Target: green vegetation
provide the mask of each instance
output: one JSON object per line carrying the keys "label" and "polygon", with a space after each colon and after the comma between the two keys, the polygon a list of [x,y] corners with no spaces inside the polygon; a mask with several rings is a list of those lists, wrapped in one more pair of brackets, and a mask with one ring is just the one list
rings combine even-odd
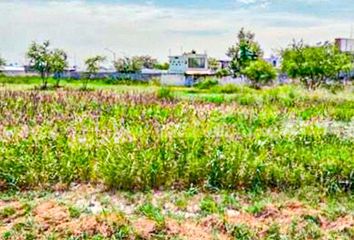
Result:
{"label": "green vegetation", "polygon": [[254,87],[260,88],[260,87],[269,83],[276,78],[277,74],[276,70],[275,70],[271,64],[263,60],[257,60],[252,62],[243,70],[243,74],[251,81],[251,85]]}
{"label": "green vegetation", "polygon": [[259,44],[255,40],[255,34],[249,31],[247,31],[242,27],[238,34],[236,43],[228,49],[227,54],[232,60],[231,62],[230,69],[234,76],[241,76],[246,67],[252,62],[257,60],[263,56],[263,52]]}
{"label": "green vegetation", "polygon": [[[30,65],[33,69],[39,73],[42,80],[42,84],[41,88],[46,90],[48,86],[48,79],[52,73],[57,75],[62,73],[67,66],[68,65],[67,60],[67,55],[63,50],[59,49],[53,49],[55,50],[50,49],[50,41],[46,41],[41,44],[34,42],[30,45],[27,55],[30,61]],[[57,86],[59,86],[59,80],[57,82]],[[59,75],[58,79],[60,79]]]}
{"label": "green vegetation", "polygon": [[204,79],[195,85],[196,88],[201,89],[209,89],[213,87],[218,85],[219,83],[217,79],[211,78],[207,78],[205,79]]}
{"label": "green vegetation", "polygon": [[82,90],[87,90],[88,81],[94,79],[99,71],[100,67],[100,64],[106,60],[106,58],[102,56],[96,55],[98,56],[91,57],[85,60],[86,70],[87,75],[83,82]]}
{"label": "green vegetation", "polygon": [[339,80],[341,74],[350,72],[353,68],[353,57],[345,53],[341,53],[337,47],[327,43],[322,45],[312,46],[305,45],[301,40],[299,43],[294,42],[291,47],[283,50],[282,55],[283,60],[282,63],[282,71],[288,74],[289,77],[300,79],[300,80],[308,89],[314,89],[324,84],[329,80]]}
{"label": "green vegetation", "polygon": [[189,94],[182,89],[162,88],[156,94],[145,87],[147,93],[123,93],[108,91],[81,92],[70,90],[51,92],[0,90],[0,130],[0,178],[2,185],[8,188],[26,188],[40,186],[49,186],[58,182],[68,184],[81,181],[104,184],[112,188],[131,190],[196,186],[212,190],[231,189],[261,190],[266,189],[300,189],[306,186],[316,187],[325,193],[353,191],[353,142],[352,127],[354,103],[350,89],[337,96],[325,90],[310,93],[294,86],[284,86],[268,89],[256,90],[241,86],[232,94],[213,93],[213,88],[197,94]]}

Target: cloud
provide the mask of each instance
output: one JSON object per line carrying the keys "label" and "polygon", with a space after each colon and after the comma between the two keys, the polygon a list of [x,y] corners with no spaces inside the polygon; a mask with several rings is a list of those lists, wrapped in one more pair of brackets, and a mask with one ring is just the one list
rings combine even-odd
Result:
{"label": "cloud", "polygon": [[[290,12],[275,8],[271,5],[259,8],[255,5],[251,7],[236,7],[227,9],[215,8],[205,8],[163,6],[154,1],[149,1],[142,4],[112,1],[103,3],[99,2],[77,1],[16,1],[10,2],[0,1],[0,53],[11,62],[25,62],[24,56],[29,43],[34,40],[36,41],[51,40],[54,46],[64,48],[69,54],[71,63],[82,65],[83,59],[94,54],[106,54],[109,58],[112,55],[103,49],[108,48],[115,50],[119,55],[125,53],[130,55],[143,54],[149,54],[166,61],[170,48],[174,54],[179,53],[181,48],[202,51],[207,50],[210,55],[222,58],[227,49],[235,40],[237,30],[244,26],[249,29],[256,32],[257,38],[268,54],[274,49],[284,47],[294,38],[303,38],[311,42],[330,40],[349,31],[349,23],[342,21],[341,16],[320,17],[306,12]],[[243,0],[244,4],[255,4],[267,1]],[[271,4],[278,1],[274,0]]]}

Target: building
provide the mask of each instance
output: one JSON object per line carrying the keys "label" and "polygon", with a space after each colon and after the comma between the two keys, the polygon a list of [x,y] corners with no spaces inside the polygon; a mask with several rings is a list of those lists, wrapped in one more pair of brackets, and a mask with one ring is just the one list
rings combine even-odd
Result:
{"label": "building", "polygon": [[208,76],[214,75],[214,72],[208,68],[208,54],[199,54],[194,51],[189,52],[191,53],[185,53],[181,55],[175,56],[169,56],[169,69],[167,74],[162,75],[161,79],[161,83],[165,85],[183,85],[190,86],[194,84],[198,79]]}
{"label": "building", "polygon": [[219,70],[222,69],[228,69],[230,67],[231,63],[231,59],[221,59],[223,60],[218,60],[219,64]]}
{"label": "building", "polygon": [[210,72],[208,68],[208,58],[207,54],[198,54],[194,51],[190,52],[192,53],[185,53],[179,56],[170,56],[169,58],[169,62],[170,66],[169,69],[169,73],[174,74],[185,74],[189,75],[190,73],[195,74],[210,74]]}
{"label": "building", "polygon": [[7,66],[0,67],[0,72],[6,75],[7,76],[26,76],[27,74],[27,72],[25,66],[23,66],[16,64],[11,64],[9,65],[5,65]]}
{"label": "building", "polygon": [[277,56],[271,55],[270,57],[266,58],[264,58],[265,61],[269,63],[275,68],[280,68],[281,66],[281,58]]}
{"label": "building", "polygon": [[338,38],[334,40],[336,41],[335,42],[338,47],[339,47],[340,51],[349,53],[353,53],[354,55],[354,39],[348,38]]}

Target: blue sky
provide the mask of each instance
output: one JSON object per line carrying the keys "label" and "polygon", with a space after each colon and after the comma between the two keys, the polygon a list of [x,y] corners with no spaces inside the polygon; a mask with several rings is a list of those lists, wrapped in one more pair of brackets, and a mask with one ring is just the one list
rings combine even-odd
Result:
{"label": "blue sky", "polygon": [[85,57],[95,54],[103,54],[111,57],[109,52],[103,49],[109,48],[117,52],[121,56],[128,55],[149,54],[166,61],[168,53],[176,54],[193,49],[200,51],[207,51],[210,55],[224,59],[226,50],[234,41],[238,30],[243,26],[255,32],[257,38],[267,55],[275,53],[280,49],[287,46],[293,39],[303,39],[310,43],[328,40],[332,40],[336,37],[349,37],[351,27],[354,23],[354,0],[165,0],[107,0],[103,1],[93,0],[44,1],[38,0],[20,0],[8,1],[2,0],[0,4],[0,31],[3,35],[0,39],[0,55],[6,58],[10,62],[25,62],[24,54],[30,42],[34,40],[41,41],[48,39],[52,41],[53,45],[66,49],[69,54],[71,63],[81,64]]}

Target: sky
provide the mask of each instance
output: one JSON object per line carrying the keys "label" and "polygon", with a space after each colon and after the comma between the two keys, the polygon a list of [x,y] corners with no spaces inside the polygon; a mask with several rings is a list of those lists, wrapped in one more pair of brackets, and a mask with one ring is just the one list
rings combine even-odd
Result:
{"label": "sky", "polygon": [[354,30],[354,0],[115,0],[70,0],[66,1],[34,0],[0,0],[0,56],[6,59],[8,63],[18,63],[22,64],[26,62],[25,55],[27,48],[32,41],[39,41],[50,40],[53,46],[67,51],[71,65],[75,64],[81,66],[85,58],[98,54],[107,56],[108,60],[113,60],[113,55],[107,48],[117,53],[117,57],[150,54],[162,61],[167,61],[170,53],[174,55],[194,49],[200,52],[207,52],[209,56],[224,59],[228,47],[235,43],[238,30],[243,27],[256,33],[256,39],[261,45],[267,55],[275,54],[281,49],[289,45],[293,39],[302,39],[306,42],[313,43],[329,40],[333,41],[337,37],[349,37]]}

